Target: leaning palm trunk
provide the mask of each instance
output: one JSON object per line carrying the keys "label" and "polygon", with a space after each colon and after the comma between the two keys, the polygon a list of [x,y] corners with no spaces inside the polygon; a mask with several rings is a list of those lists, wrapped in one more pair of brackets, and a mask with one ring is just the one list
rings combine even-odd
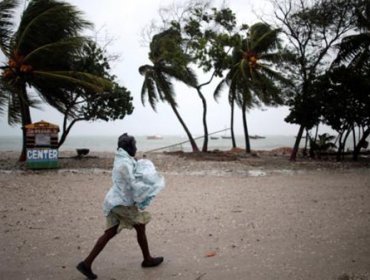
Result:
{"label": "leaning palm trunk", "polygon": [[19,94],[19,100],[21,113],[22,127],[22,150],[19,159],[20,162],[24,162],[26,159],[26,144],[27,140],[26,133],[26,125],[30,124],[32,123],[29,105],[28,98],[26,90],[25,85],[21,85],[20,87]]}
{"label": "leaning palm trunk", "polygon": [[204,138],[203,143],[202,152],[207,152],[208,150],[208,128],[206,119],[207,111],[207,105],[206,100],[199,88],[198,86],[197,90],[198,94],[202,101],[203,109],[203,116],[202,118],[204,130]]}
{"label": "leaning palm trunk", "polygon": [[251,149],[250,145],[248,129],[247,125],[246,112],[246,104],[244,103],[242,107],[243,123],[244,133],[245,137],[245,141],[246,153],[251,153]]}
{"label": "leaning palm trunk", "polygon": [[234,102],[234,99],[232,99],[230,103],[231,109],[231,115],[230,126],[232,142],[232,148],[236,148],[236,144],[234,130],[234,104],[235,106]]}
{"label": "leaning palm trunk", "polygon": [[298,133],[290,158],[291,161],[295,161],[296,159],[299,147],[305,127],[302,124],[299,129]]}
{"label": "leaning palm trunk", "polygon": [[181,117],[174,104],[170,103],[170,105],[179,121],[183,127],[186,133],[192,148],[192,151],[195,152],[199,152],[199,149],[195,141],[190,132],[185,123]]}

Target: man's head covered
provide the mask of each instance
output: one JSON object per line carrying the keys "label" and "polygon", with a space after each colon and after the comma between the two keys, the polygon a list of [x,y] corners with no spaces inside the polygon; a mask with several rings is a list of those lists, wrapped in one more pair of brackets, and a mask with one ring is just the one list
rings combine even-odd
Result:
{"label": "man's head covered", "polygon": [[126,133],[125,133],[118,137],[118,148],[121,148],[127,152],[130,156],[134,157],[136,153],[137,150],[136,145],[136,141],[134,137],[129,135]]}

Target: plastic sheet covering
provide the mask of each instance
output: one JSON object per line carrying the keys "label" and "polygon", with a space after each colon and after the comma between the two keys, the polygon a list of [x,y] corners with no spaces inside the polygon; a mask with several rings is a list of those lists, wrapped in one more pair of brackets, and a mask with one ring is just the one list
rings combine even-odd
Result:
{"label": "plastic sheet covering", "polygon": [[133,189],[133,196],[135,201],[138,208],[143,209],[150,205],[153,199],[165,186],[165,181],[163,177],[157,172],[155,166],[150,160],[146,159],[141,159],[137,161],[135,173],[135,177],[137,181],[142,181],[143,184],[138,184],[136,188]]}

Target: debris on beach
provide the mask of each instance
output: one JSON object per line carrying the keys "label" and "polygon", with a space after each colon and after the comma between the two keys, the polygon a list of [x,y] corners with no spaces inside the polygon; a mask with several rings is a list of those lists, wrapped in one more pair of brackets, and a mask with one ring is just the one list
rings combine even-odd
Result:
{"label": "debris on beach", "polygon": [[206,253],[205,257],[213,257],[217,255],[217,252],[215,251],[210,251]]}

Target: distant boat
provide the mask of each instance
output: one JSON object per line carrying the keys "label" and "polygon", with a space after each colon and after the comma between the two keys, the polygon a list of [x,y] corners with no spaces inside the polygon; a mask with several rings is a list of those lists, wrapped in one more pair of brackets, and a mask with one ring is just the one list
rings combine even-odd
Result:
{"label": "distant boat", "polygon": [[154,140],[163,139],[163,137],[159,135],[150,135],[152,136],[147,136],[147,139],[150,140]]}
{"label": "distant boat", "polygon": [[249,138],[252,139],[264,139],[267,137],[263,136],[255,135],[250,135]]}
{"label": "distant boat", "polygon": [[223,140],[224,139],[231,139],[233,137],[229,136],[221,136]]}
{"label": "distant boat", "polygon": [[219,137],[215,136],[210,136],[211,141],[212,140],[216,140],[220,138]]}

